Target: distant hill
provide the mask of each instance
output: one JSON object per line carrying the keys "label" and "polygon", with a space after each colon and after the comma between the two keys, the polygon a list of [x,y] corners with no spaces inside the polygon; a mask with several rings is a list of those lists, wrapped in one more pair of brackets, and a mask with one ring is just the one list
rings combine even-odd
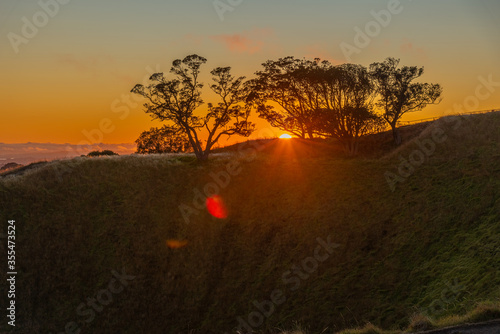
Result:
{"label": "distant hill", "polygon": [[[365,148],[358,158],[345,157],[334,143],[326,141],[277,140],[251,141],[220,151],[210,162],[200,165],[188,155],[125,156],[93,159],[84,158],[48,163],[25,174],[0,179],[0,221],[16,220],[18,279],[16,283],[17,333],[61,333],[68,326],[81,328],[83,333],[235,333],[239,327],[242,332],[275,333],[300,327],[305,333],[332,333],[367,323],[393,330],[407,328],[415,313],[438,319],[472,310],[478,302],[499,303],[500,291],[500,112],[474,116],[449,117],[427,124],[407,128],[404,146],[394,149],[387,133],[365,138]],[[219,189],[220,197],[210,203],[225,203],[224,219],[213,218],[206,209],[202,193]],[[9,333],[5,320],[0,325],[0,332]],[[0,290],[7,291],[6,280],[1,279]],[[0,306],[5,309],[6,298],[2,298]]]}

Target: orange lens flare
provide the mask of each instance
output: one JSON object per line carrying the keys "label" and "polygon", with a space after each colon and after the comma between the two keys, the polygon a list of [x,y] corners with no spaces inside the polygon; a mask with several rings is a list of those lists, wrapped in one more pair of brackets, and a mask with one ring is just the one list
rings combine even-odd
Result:
{"label": "orange lens flare", "polygon": [[180,240],[170,239],[166,241],[166,243],[167,247],[171,249],[178,249],[187,246],[188,242],[187,240]]}
{"label": "orange lens flare", "polygon": [[213,216],[219,219],[222,219],[227,218],[227,210],[223,201],[221,197],[217,195],[207,198],[206,202],[206,206],[209,213]]}

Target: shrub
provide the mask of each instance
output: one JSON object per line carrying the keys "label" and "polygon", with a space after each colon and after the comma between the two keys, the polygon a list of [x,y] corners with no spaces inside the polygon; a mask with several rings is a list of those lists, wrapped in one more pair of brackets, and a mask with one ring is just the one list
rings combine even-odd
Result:
{"label": "shrub", "polygon": [[108,156],[113,156],[118,155],[118,154],[110,150],[104,150],[100,151],[93,151],[87,154],[87,157],[91,157]]}

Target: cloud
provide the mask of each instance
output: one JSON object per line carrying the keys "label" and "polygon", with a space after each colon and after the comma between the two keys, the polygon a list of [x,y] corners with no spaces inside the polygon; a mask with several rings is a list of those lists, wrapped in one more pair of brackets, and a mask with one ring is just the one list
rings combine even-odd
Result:
{"label": "cloud", "polygon": [[426,60],[427,58],[427,54],[424,48],[417,47],[410,41],[406,39],[405,39],[400,46],[400,50],[403,54],[416,56],[419,60]]}
{"label": "cloud", "polygon": [[244,53],[253,54],[262,50],[266,44],[265,41],[270,37],[274,35],[273,31],[269,29],[253,29],[255,30],[245,31],[240,33],[232,34],[226,34],[216,35],[210,36],[210,39],[223,44],[232,52],[237,53]]}
{"label": "cloud", "polygon": [[99,67],[103,65],[107,65],[115,60],[110,56],[95,56],[79,57],[73,54],[60,54],[56,56],[56,62],[62,65],[71,67],[77,71],[82,72],[92,72],[98,70]]}

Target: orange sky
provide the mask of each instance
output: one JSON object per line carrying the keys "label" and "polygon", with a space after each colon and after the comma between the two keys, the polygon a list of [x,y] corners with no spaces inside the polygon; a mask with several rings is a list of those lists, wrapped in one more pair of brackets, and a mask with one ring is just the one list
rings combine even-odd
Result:
{"label": "orange sky", "polygon": [[[425,66],[423,81],[440,83],[444,88],[444,99],[440,106],[432,106],[421,112],[409,115],[404,119],[418,119],[447,114],[455,104],[468,104],[478,109],[500,108],[500,83],[500,64],[499,21],[495,18],[500,12],[500,4],[495,0],[475,1],[400,1],[397,14],[392,14],[389,24],[380,25],[366,47],[357,45],[358,52],[346,57],[341,45],[356,45],[357,28],[376,27],[376,14],[388,10],[391,1],[307,1],[278,1],[271,3],[259,0],[247,1],[227,12],[217,12],[211,1],[203,2],[188,0],[174,4],[155,0],[136,2],[130,0],[102,2],[95,0],[72,2],[52,8],[53,14],[26,43],[12,46],[12,35],[24,36],[26,20],[43,19],[43,10],[37,2],[23,3],[13,0],[4,0],[0,5],[0,65],[0,142],[9,143],[31,142],[78,143],[91,139],[109,143],[131,143],[144,130],[156,125],[129,94],[130,89],[154,71],[168,71],[172,60],[195,52],[209,59],[204,69],[206,75],[215,66],[231,66],[235,74],[251,77],[264,61],[290,55],[309,58],[318,57],[340,63],[349,61],[366,65],[390,56],[402,59],[402,64]],[[258,125],[256,136],[270,135],[269,127],[265,121],[254,118]],[[488,79],[490,75],[494,84],[479,90],[480,98],[474,99],[481,77]]]}

